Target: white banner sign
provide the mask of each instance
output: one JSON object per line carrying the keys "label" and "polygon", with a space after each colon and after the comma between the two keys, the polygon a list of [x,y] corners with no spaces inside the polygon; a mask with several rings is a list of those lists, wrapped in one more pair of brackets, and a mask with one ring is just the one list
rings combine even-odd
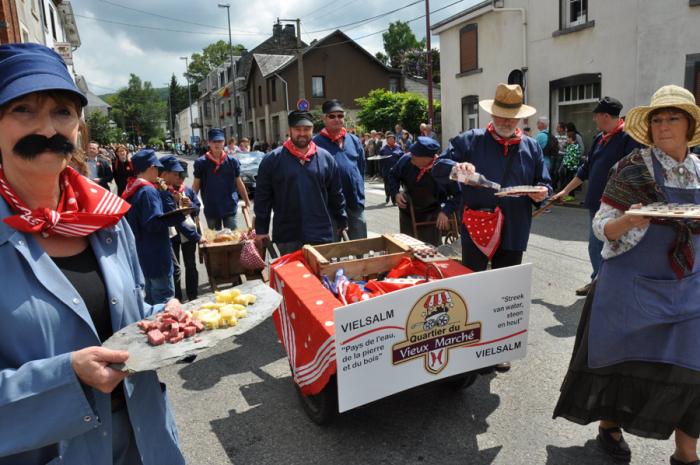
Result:
{"label": "white banner sign", "polygon": [[524,357],[526,350],[530,303],[532,264],[526,264],[507,268],[476,273],[430,282],[358,303],[336,309],[334,313],[339,412],[345,411],[407,389],[443,378]]}
{"label": "white banner sign", "polygon": [[54,42],[54,50],[62,57],[64,61],[67,65],[73,65],[72,50],[72,45],[68,42]]}

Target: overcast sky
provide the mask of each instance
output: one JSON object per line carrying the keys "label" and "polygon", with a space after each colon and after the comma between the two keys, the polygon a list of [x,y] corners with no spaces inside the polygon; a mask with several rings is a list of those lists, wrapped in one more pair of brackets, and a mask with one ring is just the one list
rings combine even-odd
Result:
{"label": "overcast sky", "polygon": [[[71,0],[82,44],[74,55],[76,72],[85,76],[92,91],[97,94],[111,93],[127,84],[130,72],[136,74],[146,81],[151,81],[154,87],[164,87],[174,72],[180,83],[184,83],[185,62],[179,58],[200,51],[207,45],[220,39],[228,40],[226,10],[217,6],[217,0]],[[391,11],[414,2],[415,0],[309,0],[304,2],[275,0],[231,0],[231,23],[233,42],[242,44],[250,49],[271,36],[273,24],[278,17],[282,19],[302,17],[302,38],[308,43],[315,38],[322,38],[337,27]],[[357,42],[372,53],[383,50],[381,31],[386,29],[389,23],[398,20],[407,21],[425,14],[425,4],[421,2],[370,22],[340,28],[353,39],[377,32]],[[464,0],[431,16],[431,22],[435,23],[474,4],[480,0]],[[421,18],[409,23],[419,40],[425,36],[425,19]],[[431,0],[430,11],[436,11],[458,0]],[[439,48],[438,38],[433,36],[433,46]]]}

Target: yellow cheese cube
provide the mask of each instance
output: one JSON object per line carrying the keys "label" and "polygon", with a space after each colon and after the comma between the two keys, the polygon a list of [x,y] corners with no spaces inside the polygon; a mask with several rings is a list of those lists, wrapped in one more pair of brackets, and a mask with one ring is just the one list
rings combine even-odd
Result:
{"label": "yellow cheese cube", "polygon": [[237,311],[236,317],[239,318],[245,318],[247,315],[247,309],[243,308],[238,310]]}
{"label": "yellow cheese cube", "polygon": [[216,329],[220,326],[221,320],[220,315],[218,311],[211,311],[208,313],[204,314],[199,318],[202,323],[208,329]]}

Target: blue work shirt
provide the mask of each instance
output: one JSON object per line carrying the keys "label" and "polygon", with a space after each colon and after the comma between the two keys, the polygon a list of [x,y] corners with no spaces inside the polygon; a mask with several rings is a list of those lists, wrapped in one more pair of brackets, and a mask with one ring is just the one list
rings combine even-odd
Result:
{"label": "blue work shirt", "polygon": [[204,207],[204,215],[209,218],[221,218],[236,215],[238,206],[238,195],[236,179],[240,177],[240,162],[233,156],[228,154],[216,172],[214,172],[215,164],[205,156],[199,157],[194,163],[194,177],[200,180],[200,190]]}
{"label": "blue work shirt", "polygon": [[165,218],[161,218],[164,212],[175,210],[175,203],[169,191],[160,191],[151,186],[143,186],[127,200],[132,206],[126,216],[135,237],[139,260],[144,276],[151,278],[157,278],[171,275],[173,271],[172,254],[169,231],[169,227],[179,225],[184,219],[184,215],[178,214]]}
{"label": "blue work shirt", "polygon": [[272,237],[276,243],[299,242],[313,244],[332,242],[334,237],[331,217],[335,220],[338,227],[343,228],[347,226],[347,218],[339,173],[334,158],[325,150],[319,147],[316,154],[307,162],[303,164],[284,147],[279,147],[265,156],[259,166],[254,201],[256,234],[269,234],[271,214],[274,210]]}
{"label": "blue work shirt", "polygon": [[184,194],[191,200],[191,206],[196,210],[189,216],[193,220],[192,222],[184,221],[175,226],[177,232],[181,235],[188,241],[198,242],[201,240],[201,236],[197,230],[196,226],[193,225],[200,212],[201,204],[195,192],[189,187],[185,185]]}
{"label": "blue work shirt", "polygon": [[457,183],[437,184],[430,171],[426,172],[418,182],[417,178],[421,170],[411,162],[412,155],[405,153],[391,169],[387,180],[390,198],[394,200],[402,185],[411,198],[415,210],[419,212],[439,210],[448,215],[458,210],[460,201],[460,189]]}
{"label": "blue work shirt", "polygon": [[[444,184],[452,182],[449,177],[452,168],[456,163],[467,162],[472,163],[478,172],[492,181],[501,183],[508,157],[516,157],[512,162],[507,181],[503,187],[522,185],[545,185],[551,194],[551,180],[544,163],[542,150],[536,140],[525,135],[519,144],[509,146],[507,156],[504,156],[504,148],[484,129],[474,129],[465,132],[450,140],[450,143],[433,167],[432,174],[437,181]],[[526,251],[531,226],[533,201],[527,196],[515,197],[505,197],[498,201],[494,190],[462,184],[462,206],[474,209],[495,209],[498,203],[504,215],[504,222],[500,247],[504,250],[517,251]]]}
{"label": "blue work shirt", "polygon": [[608,179],[611,168],[621,159],[637,148],[644,146],[633,139],[623,131],[613,135],[604,146],[601,141],[603,134],[602,132],[595,137],[587,159],[579,168],[576,175],[578,178],[584,181],[588,180],[588,188],[584,202],[584,206],[595,213],[600,207],[600,201]]}
{"label": "blue work shirt", "polygon": [[404,153],[404,152],[399,144],[395,144],[392,148],[386,143],[380,150],[379,155],[385,156],[389,155],[391,157],[380,160],[380,166],[381,174],[383,178],[387,178],[389,175],[389,171],[400,158]]}
{"label": "blue work shirt", "polygon": [[549,133],[549,129],[545,129],[537,133],[535,137],[535,138],[538,144],[543,151],[546,147],[548,142]]}
{"label": "blue work shirt", "polygon": [[[8,291],[0,293],[0,312],[4,316],[0,329],[0,465],[32,465],[48,463],[79,465],[112,464],[112,434],[111,396],[81,384],[71,365],[71,352],[101,343],[84,301],[66,277],[31,235],[19,232],[0,221],[0,262],[4,266],[3,285]],[[162,309],[163,305],[149,306],[143,302],[143,280],[136,252],[134,236],[123,218],[117,225],[93,233],[88,238],[104,277],[113,331],[118,330]],[[123,387],[132,428],[144,465],[185,464],[180,451],[176,427],[165,391],[161,386],[155,371],[134,373],[123,381]],[[6,202],[0,198],[0,219],[11,214]]]}
{"label": "blue work shirt", "polygon": [[341,150],[340,146],[321,134],[316,135],[313,139],[317,146],[322,148],[329,152],[333,157],[337,165],[347,209],[352,210],[363,208],[365,204],[364,177],[366,160],[362,145],[356,136],[348,132],[343,139],[343,147]]}

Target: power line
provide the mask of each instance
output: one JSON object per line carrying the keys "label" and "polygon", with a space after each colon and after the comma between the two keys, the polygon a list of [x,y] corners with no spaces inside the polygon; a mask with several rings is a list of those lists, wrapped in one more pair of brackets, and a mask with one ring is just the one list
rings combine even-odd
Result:
{"label": "power line", "polygon": [[302,21],[307,21],[311,19],[312,18],[316,17],[325,9],[335,4],[341,0],[334,0],[324,5],[323,5],[315,11],[311,13],[308,17],[302,17]]}
{"label": "power line", "polygon": [[382,17],[395,13],[399,11],[423,2],[425,0],[418,0],[406,5],[384,13],[367,18],[342,25],[313,31],[309,31],[310,34],[330,31],[347,27],[363,23],[369,22]]}
{"label": "power line", "polygon": [[[140,29],[171,32],[192,34],[201,35],[207,35],[228,36],[228,34],[224,32],[205,32],[181,30],[140,25],[110,20],[78,14],[74,14],[74,16],[90,20],[134,28]],[[246,35],[267,36],[267,34],[261,33],[245,33]],[[240,35],[244,33],[237,33]]]}
{"label": "power line", "polygon": [[[127,6],[123,5],[107,0],[100,0],[101,2],[117,7],[153,16],[168,20],[173,21],[204,27],[212,29],[220,29],[228,32],[228,28],[220,26],[215,26],[210,24],[206,24],[189,21],[171,17]],[[258,34],[251,31],[241,31],[231,30],[235,33],[250,34]]]}

